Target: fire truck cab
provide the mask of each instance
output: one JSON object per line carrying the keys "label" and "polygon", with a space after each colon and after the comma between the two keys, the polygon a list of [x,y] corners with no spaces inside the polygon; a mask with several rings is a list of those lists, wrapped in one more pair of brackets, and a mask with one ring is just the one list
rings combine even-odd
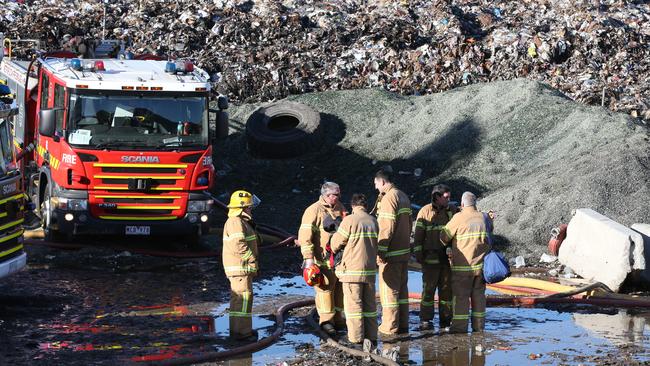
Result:
{"label": "fire truck cab", "polygon": [[211,142],[215,133],[210,128],[210,117],[216,114],[217,131],[227,130],[227,100],[220,100],[220,111],[209,110],[209,75],[188,61],[65,58],[74,56],[59,53],[28,61],[13,60],[5,57],[0,64],[0,78],[5,78],[18,97],[20,110],[16,120],[15,135],[19,149],[35,148],[22,162],[27,194],[37,209],[47,240],[68,240],[75,234],[172,235],[198,237],[208,231],[213,200],[207,192],[215,182]]}

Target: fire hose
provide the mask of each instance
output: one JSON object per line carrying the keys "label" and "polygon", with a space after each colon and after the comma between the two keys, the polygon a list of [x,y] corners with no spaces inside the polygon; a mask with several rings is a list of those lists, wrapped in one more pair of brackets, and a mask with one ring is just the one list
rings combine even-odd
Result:
{"label": "fire hose", "polygon": [[311,325],[320,337],[322,339],[329,345],[333,347],[343,351],[351,355],[364,358],[369,357],[374,361],[379,363],[383,365],[392,366],[398,366],[399,364],[392,360],[385,357],[380,356],[371,352],[365,352],[344,346],[332,338],[320,328],[314,317],[316,313],[316,309],[314,306],[306,318],[307,322]]}

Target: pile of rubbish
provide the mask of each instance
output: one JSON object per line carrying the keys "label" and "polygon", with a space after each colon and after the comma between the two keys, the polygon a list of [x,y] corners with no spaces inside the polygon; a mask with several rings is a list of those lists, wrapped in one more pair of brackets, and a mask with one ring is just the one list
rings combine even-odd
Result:
{"label": "pile of rubbish", "polygon": [[378,87],[408,95],[429,94],[466,84],[523,77],[544,82],[562,91],[575,100],[624,112],[646,121],[650,121],[650,46],[650,6],[647,2],[622,0],[478,0],[383,0],[365,1],[343,0],[322,1],[306,0],[218,0],[161,2],[153,0],[113,1],[15,0],[0,0],[0,31],[12,38],[41,38],[47,48],[57,48],[63,35],[79,33],[96,39],[115,38],[127,40],[134,53],[152,53],[174,57],[189,57],[211,74],[216,88],[236,102],[268,101],[303,92]]}

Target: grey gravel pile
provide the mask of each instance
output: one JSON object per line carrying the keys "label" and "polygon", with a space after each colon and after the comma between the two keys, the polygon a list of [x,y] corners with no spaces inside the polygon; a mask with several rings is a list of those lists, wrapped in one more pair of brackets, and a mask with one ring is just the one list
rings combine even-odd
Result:
{"label": "grey gravel pile", "polygon": [[[288,95],[314,91],[381,87],[404,94],[429,94],[467,84],[524,77],[548,83],[576,100],[595,105],[603,104],[615,111],[623,111],[646,121],[650,121],[650,47],[650,4],[646,1],[614,0],[479,0],[376,0],[370,1],[348,0],[321,1],[307,0],[212,0],[140,1],[114,0],[106,6],[107,37],[127,39],[135,53],[149,52],[194,59],[213,76],[216,88],[236,102],[255,102],[282,98]],[[101,38],[103,6],[101,1],[30,0],[26,1],[0,0],[0,30],[12,38],[41,38],[48,48],[58,48],[56,41],[66,33],[82,32],[89,38]]]}
{"label": "grey gravel pile", "polygon": [[[552,227],[568,222],[575,208],[590,207],[626,225],[650,221],[650,148],[648,128],[626,115],[576,103],[544,84],[523,79],[509,81],[472,85],[433,95],[404,97],[381,90],[345,91],[306,94],[289,98],[312,106],[321,113],[328,141],[322,148],[299,158],[284,160],[261,160],[251,158],[246,151],[242,129],[247,118],[256,105],[245,105],[232,109],[232,136],[216,147],[215,161],[222,176],[218,183],[219,190],[225,194],[238,187],[244,187],[260,193],[264,204],[255,213],[264,221],[271,221],[296,232],[303,208],[318,197],[318,187],[323,179],[333,179],[342,185],[344,201],[348,200],[353,192],[362,192],[376,198],[371,177],[380,166],[389,164],[398,175],[398,185],[411,195],[413,203],[426,205],[432,184],[444,182],[452,186],[454,199],[458,200],[465,189],[480,194],[479,208],[496,210],[495,231],[501,248],[511,257],[520,255],[537,259],[545,251]],[[420,177],[412,173],[418,168],[423,170]]]}

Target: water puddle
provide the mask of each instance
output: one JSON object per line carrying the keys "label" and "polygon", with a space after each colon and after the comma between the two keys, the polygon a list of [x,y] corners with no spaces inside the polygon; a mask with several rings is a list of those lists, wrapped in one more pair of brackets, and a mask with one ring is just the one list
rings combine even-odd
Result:
{"label": "water puddle", "polygon": [[[382,348],[400,346],[400,362],[407,364],[442,365],[528,364],[533,360],[547,364],[598,364],[614,359],[623,351],[628,357],[626,361],[650,362],[649,344],[650,312],[613,309],[602,309],[586,306],[558,306],[554,308],[489,308],[487,312],[486,331],[481,335],[440,335],[438,328],[422,332],[418,330],[418,305],[413,303],[410,314],[410,338],[402,338],[391,344],[379,344]],[[149,361],[169,359],[206,352],[227,350],[239,345],[228,341],[228,303],[205,302],[193,304],[158,305],[131,307],[119,312],[100,314],[93,321],[74,324],[41,324],[38,329],[51,335],[52,341],[39,344],[40,354],[35,360],[75,361],[73,353],[86,355],[81,360],[91,362],[110,353],[114,360]],[[275,310],[284,304],[312,297],[313,289],[305,284],[301,276],[275,278],[254,282],[253,327],[258,330],[260,338],[269,336],[275,329]],[[226,365],[256,365],[279,364],[286,360],[300,358],[300,349],[310,344],[319,347],[319,338],[313,334],[301,316],[290,316],[285,322],[285,331],[278,342],[261,351],[226,361]],[[421,273],[409,272],[409,291],[418,294],[422,289]],[[67,341],[55,341],[56,337]]]}
{"label": "water puddle", "polygon": [[[525,364],[538,360],[545,364],[598,364],[600,355],[614,354],[618,349],[633,347],[631,361],[650,361],[650,352],[646,349],[650,343],[650,313],[621,309],[600,309],[588,306],[574,307],[554,310],[543,308],[488,308],[485,334],[479,335],[440,335],[437,329],[426,332],[417,331],[419,320],[417,306],[411,308],[410,319],[410,340],[379,346],[388,347],[400,346],[400,362],[407,364],[442,365],[464,365]],[[294,357],[296,347],[301,343],[318,344],[318,338],[310,334],[285,334],[282,340],[268,348],[254,354],[247,361],[255,365],[266,365]],[[313,290],[304,284],[301,277],[288,278],[278,278],[258,284],[256,289],[262,298],[271,294],[296,295],[312,294]],[[418,293],[422,291],[421,273],[412,271],[409,275],[409,292]],[[289,322],[301,322],[302,319],[290,318]],[[496,294],[493,290],[488,290],[487,294]]]}

